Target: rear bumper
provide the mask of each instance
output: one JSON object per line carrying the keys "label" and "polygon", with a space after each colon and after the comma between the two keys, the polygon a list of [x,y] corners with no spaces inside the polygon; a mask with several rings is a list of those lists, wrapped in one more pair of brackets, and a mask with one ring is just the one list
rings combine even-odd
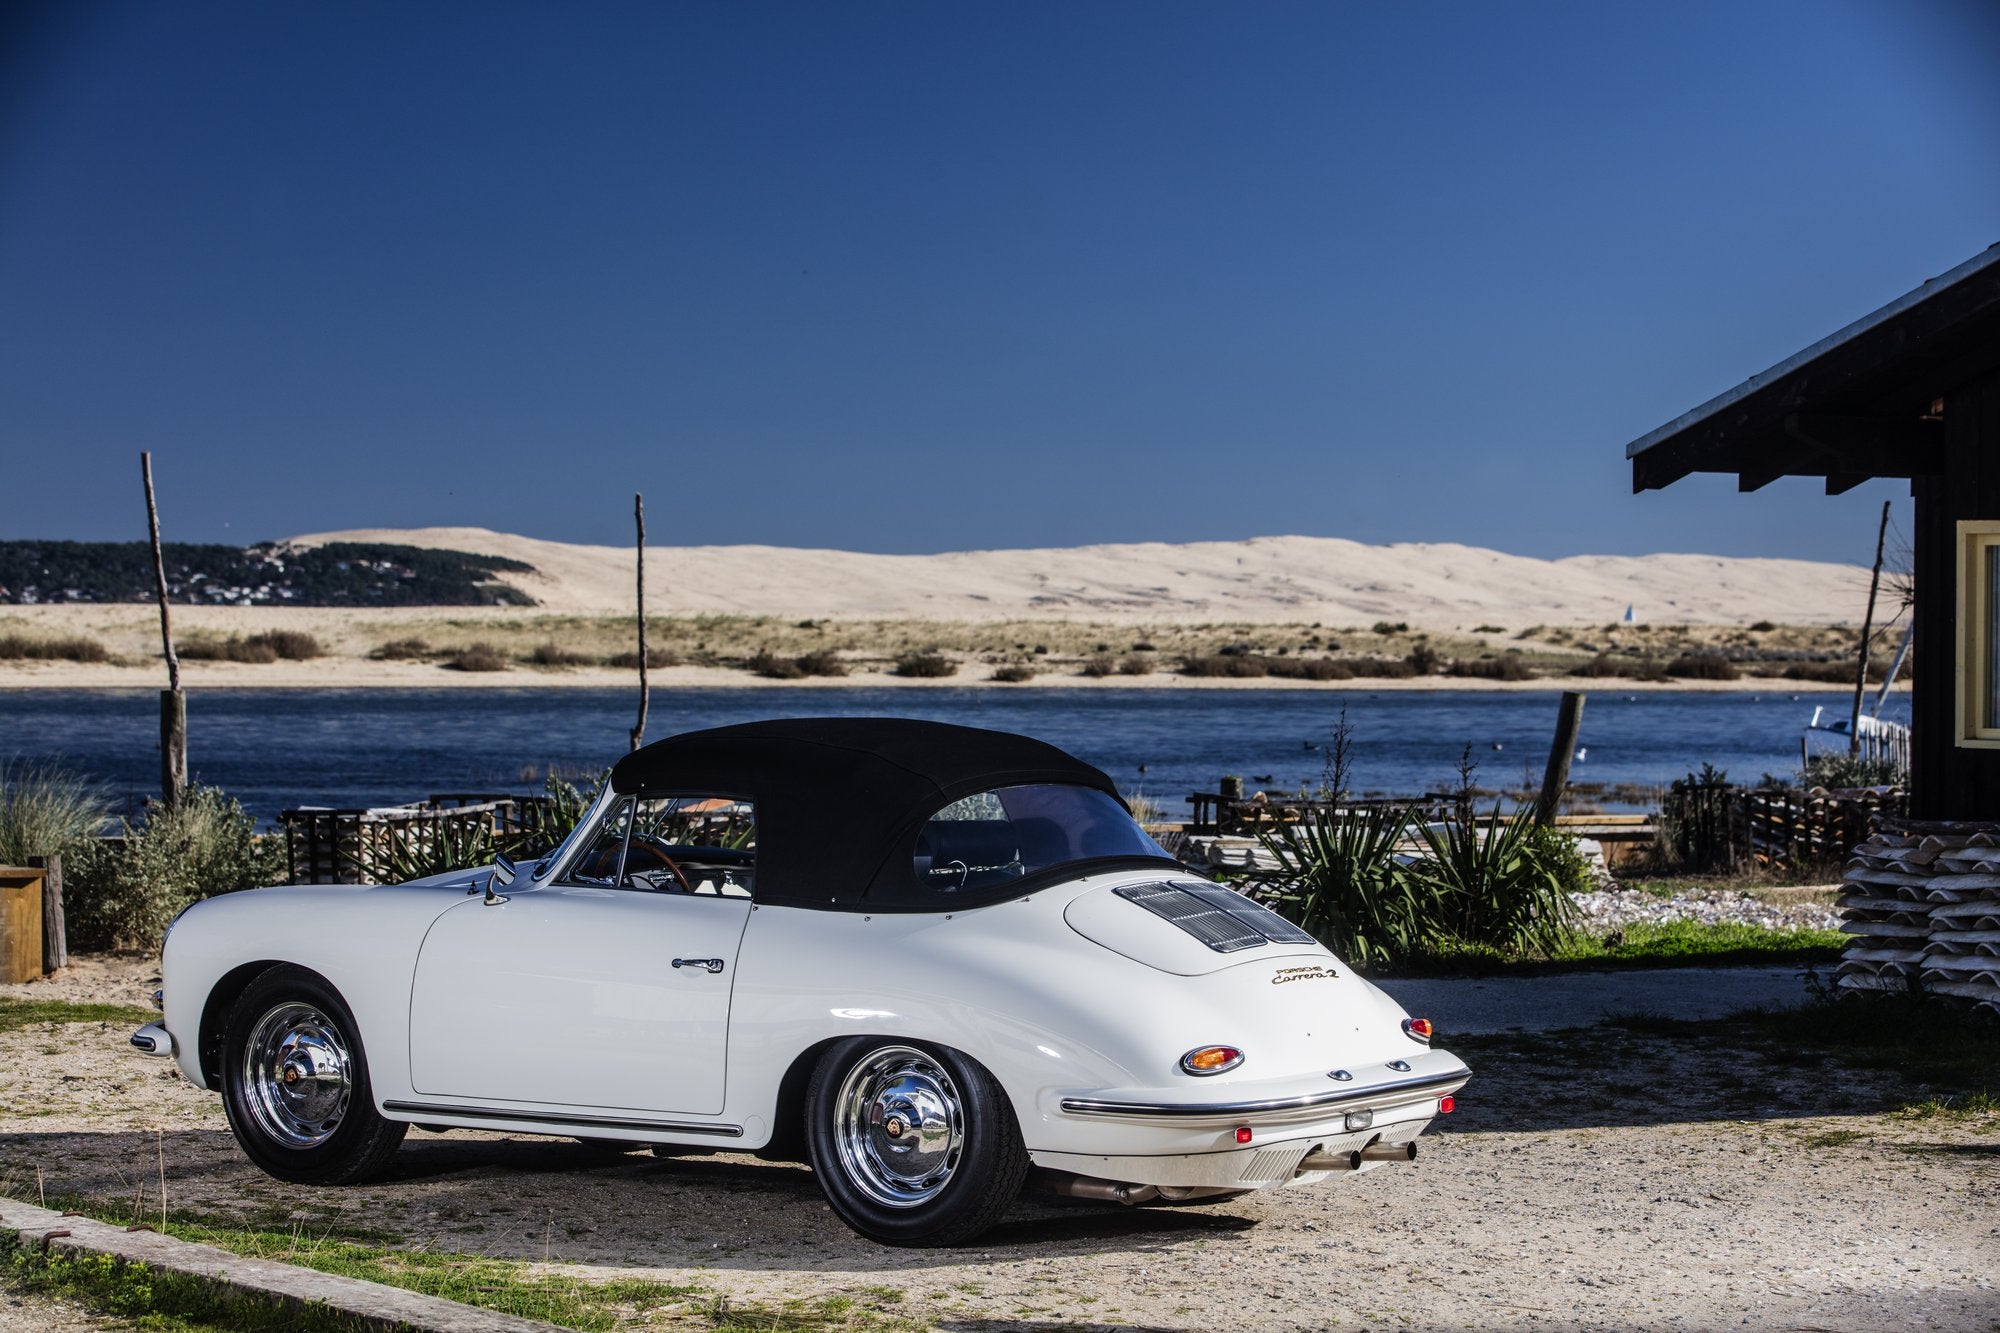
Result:
{"label": "rear bumper", "polygon": [[1192,1103],[1066,1097],[1059,1103],[1065,1114],[1190,1125],[1214,1122],[1247,1123],[1253,1126],[1289,1124],[1322,1120],[1333,1110],[1366,1109],[1380,1113],[1423,1102],[1432,1102],[1456,1091],[1469,1080],[1469,1069],[1459,1068],[1355,1088],[1338,1088],[1290,1097]]}

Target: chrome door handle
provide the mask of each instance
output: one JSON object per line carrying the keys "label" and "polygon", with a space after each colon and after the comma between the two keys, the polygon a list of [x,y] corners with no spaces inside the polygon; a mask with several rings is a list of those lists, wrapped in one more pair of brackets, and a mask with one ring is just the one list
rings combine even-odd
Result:
{"label": "chrome door handle", "polygon": [[704,968],[711,974],[719,974],[724,970],[725,964],[724,960],[720,958],[677,958],[673,959],[671,964],[673,968],[692,967]]}

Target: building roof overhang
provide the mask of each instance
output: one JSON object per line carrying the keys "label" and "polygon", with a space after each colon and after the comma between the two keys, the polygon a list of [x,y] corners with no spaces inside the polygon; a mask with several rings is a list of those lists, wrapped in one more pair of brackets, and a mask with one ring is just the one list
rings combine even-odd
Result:
{"label": "building roof overhang", "polygon": [[1943,469],[1943,436],[1939,402],[1958,384],[2000,368],[2000,244],[1994,247],[1627,445],[1635,492],[1664,487],[1694,472],[1735,473],[1741,490],[1752,491],[1784,475],[1822,477],[1828,494],[1838,494],[1874,477],[1918,477]]}

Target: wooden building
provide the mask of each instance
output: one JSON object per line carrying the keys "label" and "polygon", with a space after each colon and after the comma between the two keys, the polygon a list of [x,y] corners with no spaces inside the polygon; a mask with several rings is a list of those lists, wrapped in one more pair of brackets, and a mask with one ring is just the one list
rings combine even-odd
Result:
{"label": "wooden building", "polygon": [[1693,472],[1732,473],[1747,492],[1782,477],[1818,477],[1833,496],[1875,477],[1908,479],[1915,504],[1915,641],[1911,815],[1920,819],[2000,819],[2000,245],[1995,247],[1628,445],[1635,492],[1664,487]]}

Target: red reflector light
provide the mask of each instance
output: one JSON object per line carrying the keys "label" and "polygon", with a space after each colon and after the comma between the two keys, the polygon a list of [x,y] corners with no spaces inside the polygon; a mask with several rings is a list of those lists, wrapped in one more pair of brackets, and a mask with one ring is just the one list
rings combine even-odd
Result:
{"label": "red reflector light", "polygon": [[1441,1098],[1439,1104],[1439,1114],[1451,1114],[1455,1109],[1455,1097],[1448,1095]]}
{"label": "red reflector light", "polygon": [[1245,1126],[1235,1129],[1235,1139],[1238,1144],[1248,1144],[1252,1141],[1253,1133],[1250,1127]]}

